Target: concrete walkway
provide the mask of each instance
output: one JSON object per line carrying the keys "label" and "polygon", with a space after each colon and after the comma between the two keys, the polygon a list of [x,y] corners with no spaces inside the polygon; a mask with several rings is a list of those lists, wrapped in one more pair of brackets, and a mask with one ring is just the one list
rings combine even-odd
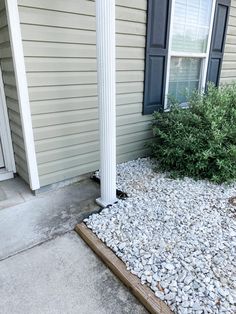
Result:
{"label": "concrete walkway", "polygon": [[0,262],[0,293],[1,297],[0,308],[0,314],[60,314],[88,314],[131,313],[136,314],[147,313],[143,308],[130,293],[93,253],[83,242],[76,233],[71,232],[26,251]]}
{"label": "concrete walkway", "polygon": [[0,200],[0,314],[74,314],[89,314],[132,313],[143,314],[147,312],[132,295],[104,265],[87,246],[73,230],[74,226],[90,213],[99,210],[93,201],[99,194],[98,186],[89,180],[84,181],[52,192],[45,193],[35,197],[18,188],[17,197],[12,198],[11,184],[16,183],[8,183],[7,188],[2,186],[2,203]]}

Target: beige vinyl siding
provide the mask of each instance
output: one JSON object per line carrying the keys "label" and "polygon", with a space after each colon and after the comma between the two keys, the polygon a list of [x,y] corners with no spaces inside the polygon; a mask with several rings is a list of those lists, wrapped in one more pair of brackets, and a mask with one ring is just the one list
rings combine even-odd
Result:
{"label": "beige vinyl siding", "polygon": [[[54,1],[42,0],[18,0],[19,8],[31,108],[37,158],[41,186],[49,184],[92,171],[99,167],[98,118],[97,95],[96,56],[95,9],[95,2],[83,0]],[[147,0],[128,1],[124,0],[116,0],[116,12],[117,72],[116,76],[117,86],[117,161],[121,162],[145,155],[147,151],[143,144],[151,137],[150,126],[150,116],[142,116],[146,21],[146,12]]]}
{"label": "beige vinyl siding", "polygon": [[225,84],[230,84],[236,81],[236,0],[231,0],[231,4],[230,13],[227,31],[226,41],[224,55],[221,73],[221,83]]}
{"label": "beige vinyl siding", "polygon": [[5,8],[4,0],[0,0],[0,60],[2,72],[4,87],[9,118],[10,126],[12,137],[14,154],[15,158],[16,166],[17,173],[27,182],[29,182],[26,158],[24,146],[24,142],[22,132],[18,101],[14,71],[10,44],[6,13]]}

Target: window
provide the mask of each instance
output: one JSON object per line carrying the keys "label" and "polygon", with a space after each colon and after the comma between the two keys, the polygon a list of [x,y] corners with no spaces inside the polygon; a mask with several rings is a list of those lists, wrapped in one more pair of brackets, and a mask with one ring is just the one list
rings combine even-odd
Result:
{"label": "window", "polygon": [[171,57],[170,66],[169,84],[168,89],[168,94],[173,97],[180,103],[186,102],[186,98],[188,94],[194,90],[199,89],[200,84],[201,70],[202,63],[201,58],[181,57]]}
{"label": "window", "polygon": [[147,28],[146,47],[144,91],[143,114],[151,114],[155,111],[162,111],[168,104],[168,95],[171,95],[181,103],[186,103],[187,93],[191,93],[194,89],[204,90],[207,82],[213,82],[217,87],[219,83],[221,68],[223,57],[230,5],[230,0],[148,0]]}
{"label": "window", "polygon": [[168,95],[175,98],[180,103],[185,103],[187,99],[188,94],[197,89],[199,90],[204,88],[206,79],[206,76],[210,46],[211,33],[213,21],[213,14],[215,7],[215,0],[173,0],[171,15],[171,21],[169,43],[169,51],[167,69],[166,96],[165,103],[167,106],[168,99]]}

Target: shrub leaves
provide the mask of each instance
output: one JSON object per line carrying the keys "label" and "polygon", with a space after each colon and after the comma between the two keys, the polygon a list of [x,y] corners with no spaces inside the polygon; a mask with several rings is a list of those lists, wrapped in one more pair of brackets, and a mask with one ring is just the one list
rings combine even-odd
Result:
{"label": "shrub leaves", "polygon": [[216,183],[229,182],[236,179],[236,86],[222,86],[219,88],[209,85],[206,94],[201,94],[196,92],[189,98],[189,109],[183,109],[176,105],[172,105],[170,111],[162,113],[158,112],[154,112],[152,125],[154,137],[151,147],[153,155],[158,161],[158,167],[165,171],[171,172],[173,176],[189,176],[202,179],[208,179]]}

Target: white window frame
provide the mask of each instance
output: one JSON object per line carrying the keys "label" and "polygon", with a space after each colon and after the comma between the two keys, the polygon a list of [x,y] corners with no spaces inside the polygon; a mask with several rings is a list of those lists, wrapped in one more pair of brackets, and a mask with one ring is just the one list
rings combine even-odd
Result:
{"label": "white window frame", "polygon": [[196,58],[200,58],[202,59],[202,63],[200,72],[199,85],[199,91],[203,92],[205,88],[206,82],[207,72],[211,43],[215,12],[216,4],[216,0],[213,0],[212,4],[212,8],[209,29],[209,33],[206,52],[204,53],[199,53],[179,52],[171,51],[171,47],[173,32],[173,24],[175,8],[175,4],[176,0],[172,0],[171,9],[170,26],[170,30],[168,46],[167,72],[166,77],[165,95],[164,110],[168,110],[168,97],[169,87],[170,69],[171,57],[183,57]]}

